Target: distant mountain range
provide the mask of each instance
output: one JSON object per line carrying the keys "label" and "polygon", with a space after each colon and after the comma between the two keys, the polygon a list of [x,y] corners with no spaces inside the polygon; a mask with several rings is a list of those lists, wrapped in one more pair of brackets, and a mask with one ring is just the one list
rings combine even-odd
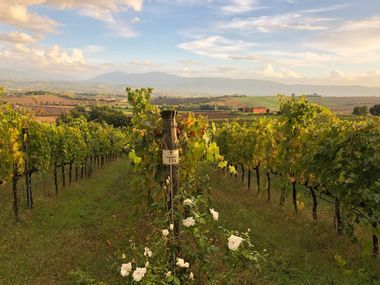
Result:
{"label": "distant mountain range", "polygon": [[163,95],[186,95],[190,96],[203,95],[211,95],[244,94],[250,96],[268,96],[280,94],[284,94],[289,95],[293,93],[297,95],[316,93],[326,97],[331,96],[380,96],[380,88],[359,86],[310,85],[296,84],[289,85],[271,81],[250,79],[235,79],[204,77],[182,77],[161,72],[140,73],[128,74],[121,71],[106,73],[84,81],[59,81],[55,78],[51,79],[47,79],[45,74],[41,75],[37,74],[30,75],[25,73],[9,70],[0,69],[0,85],[9,88],[35,89],[39,90],[60,91],[95,92],[106,93],[124,93],[125,86],[138,87],[151,87],[156,90],[156,94]]}
{"label": "distant mountain range", "polygon": [[141,87],[148,86],[161,90],[173,91],[183,93],[219,95],[230,94],[242,94],[256,96],[268,96],[280,94],[290,94],[294,93],[298,95],[303,94],[311,94],[316,93],[325,96],[380,96],[380,88],[376,88],[360,86],[343,86],[311,85],[295,84],[289,85],[271,81],[250,79],[235,79],[202,77],[192,77],[194,78],[181,77],[160,72],[155,72],[140,74],[127,74],[123,72],[113,72],[97,76],[89,80],[89,82],[119,85],[123,84],[125,86],[129,85]]}

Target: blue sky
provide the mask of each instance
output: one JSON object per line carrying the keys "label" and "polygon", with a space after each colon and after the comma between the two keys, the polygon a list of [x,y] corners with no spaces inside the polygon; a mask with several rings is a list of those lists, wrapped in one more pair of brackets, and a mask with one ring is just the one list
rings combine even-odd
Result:
{"label": "blue sky", "polygon": [[162,71],[183,76],[199,76],[264,79],[290,83],[334,84],[380,86],[380,1],[371,0],[338,1],[334,0],[138,0],[0,0],[0,67],[53,74],[68,78],[86,79],[98,74],[111,71],[139,72]]}

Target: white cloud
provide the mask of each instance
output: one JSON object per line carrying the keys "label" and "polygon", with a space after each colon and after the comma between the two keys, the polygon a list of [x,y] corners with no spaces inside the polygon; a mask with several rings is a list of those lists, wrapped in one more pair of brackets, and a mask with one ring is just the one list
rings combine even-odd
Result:
{"label": "white cloud", "polygon": [[283,51],[270,50],[259,53],[261,59],[268,61],[275,62],[279,64],[287,66],[308,67],[312,66],[315,67],[320,67],[330,63],[335,63],[343,60],[343,58],[337,55],[325,52],[298,51]]}
{"label": "white cloud", "polygon": [[113,36],[127,38],[138,36],[138,33],[131,28],[129,24],[121,20],[112,20],[108,22],[107,23],[106,25],[109,31],[110,32],[106,35]]}
{"label": "white cloud", "polygon": [[380,59],[380,18],[378,17],[368,19],[351,21],[345,22],[336,28],[326,33],[322,34],[317,38],[315,40],[305,44],[305,45],[322,50],[328,51],[344,57],[348,61],[352,63],[370,62]]}
{"label": "white cloud", "polygon": [[372,17],[374,18],[362,19],[363,20],[348,21],[342,24],[337,30],[340,31],[348,32],[355,31],[361,31],[364,29],[375,29],[377,32],[380,27],[380,18],[378,17]]}
{"label": "white cloud", "polygon": [[330,79],[334,81],[338,81],[345,80],[352,81],[354,78],[354,76],[343,71],[337,69],[333,71],[332,71],[330,75]]}
{"label": "white cloud", "polygon": [[300,79],[304,76],[294,71],[281,66],[276,69],[270,64],[265,65],[262,69],[253,70],[253,73],[266,78],[287,79]]}
{"label": "white cloud", "polygon": [[[345,8],[353,4],[342,4],[340,5],[332,5],[324,7],[312,9],[294,11],[280,14],[268,15],[257,17],[239,18],[235,18],[231,20],[220,22],[217,25],[218,28],[224,30],[241,30],[246,32],[253,29],[265,32],[280,30],[306,30],[310,31],[321,30],[327,30],[330,26],[325,24],[332,21],[336,21],[339,19],[313,16],[309,15],[332,11]],[[256,9],[261,8],[255,6],[257,1],[239,1],[235,1],[240,5],[249,7],[245,9]],[[250,2],[250,6],[246,3]]]}
{"label": "white cloud", "polygon": [[364,78],[368,79],[368,78],[372,77],[373,78],[377,78],[377,82],[379,85],[380,81],[380,71],[370,71],[363,73],[359,73],[343,71],[338,69],[334,69],[330,74],[330,75],[329,79],[333,81],[348,81],[352,82],[361,80]]}
{"label": "white cloud", "polygon": [[250,56],[247,54],[250,50],[256,44],[238,40],[233,40],[227,39],[221,36],[214,35],[204,38],[202,38],[180,44],[177,47],[191,52],[200,55],[217,58],[226,59],[233,59],[238,56]]}
{"label": "white cloud", "polygon": [[380,70],[378,71],[375,70],[362,73],[352,72],[343,71],[338,69],[336,69],[331,72],[330,76],[327,80],[331,82],[331,80],[334,84],[345,85],[357,85],[374,86],[379,87],[380,85]]}
{"label": "white cloud", "polygon": [[75,9],[81,15],[90,17],[100,21],[111,22],[116,22],[114,15],[121,12],[131,9],[140,12],[143,7],[143,0],[20,0],[16,1],[12,0],[1,0],[0,5],[0,22],[19,28],[25,29],[45,34],[46,33],[56,33],[60,24],[49,18],[30,11],[30,7],[39,5],[52,7],[58,9]]}
{"label": "white cloud", "polygon": [[189,59],[182,59],[177,62],[182,63],[180,64],[185,65],[188,66],[186,65],[202,66],[204,65],[204,63],[200,61],[196,61]]}
{"label": "white cloud", "polygon": [[[367,19],[340,22],[334,19],[318,18],[313,18],[305,17],[301,14],[291,13],[270,18],[266,16],[264,17],[240,19],[235,18],[228,22],[218,23],[218,30],[227,30],[231,29],[235,30],[244,31],[255,29],[267,32],[274,30],[289,29],[321,30],[310,36],[298,38],[296,47],[291,43],[281,41],[277,50],[268,45],[259,45],[255,53],[255,59],[267,64],[272,64],[286,66],[309,67],[326,67],[333,64],[363,64],[373,62],[380,60],[380,39],[379,35],[380,27],[380,17],[375,17]],[[328,27],[328,32],[322,32]]]}
{"label": "white cloud", "polygon": [[236,55],[232,55],[228,57],[230,59],[240,61],[244,60],[247,61],[256,61],[260,59],[260,57],[256,55],[250,55],[244,56]]}
{"label": "white cloud", "polygon": [[83,9],[94,7],[112,12],[112,13],[116,13],[128,10],[128,9],[132,9],[136,11],[141,11],[143,7],[143,0],[25,0],[22,2],[34,2],[39,4],[43,4],[60,8],[58,9],[85,8]]}
{"label": "white cloud", "polygon": [[345,4],[337,4],[329,6],[319,8],[304,10],[303,13],[317,13],[328,12],[338,10],[352,6],[352,3],[347,3]]}
{"label": "white cloud", "polygon": [[47,17],[41,16],[28,10],[28,3],[23,3],[32,1],[21,1],[17,2],[9,0],[0,0],[0,22],[19,28],[45,33],[53,33],[57,31],[59,24],[53,20]]}
{"label": "white cloud", "polygon": [[249,12],[258,8],[257,6],[258,2],[257,0],[230,0],[230,3],[226,5],[221,7],[222,12],[226,14],[237,14]]}
{"label": "white cloud", "polygon": [[85,62],[82,50],[78,49],[72,49],[71,53],[70,55],[68,51],[63,51],[58,45],[54,45],[52,48],[48,49],[45,50],[45,56],[48,61],[48,63],[57,64],[84,64]]}
{"label": "white cloud", "polygon": [[140,12],[143,7],[143,0],[45,0],[45,5],[61,8],[59,9],[79,9],[79,14],[93,18],[97,20],[109,22],[115,20],[113,15],[130,9]]}
{"label": "white cloud", "polygon": [[16,31],[13,32],[1,33],[0,34],[0,41],[12,43],[31,43],[37,41],[38,39],[28,34]]}
{"label": "white cloud", "polygon": [[110,22],[114,20],[113,15],[113,13],[109,10],[105,10],[101,8],[94,6],[90,6],[92,7],[84,8],[80,9],[78,13],[83,16],[85,16],[96,19],[97,20],[106,22]]}
{"label": "white cloud", "polygon": [[15,65],[30,66],[37,69],[51,70],[58,69],[64,69],[71,72],[78,68],[86,67],[86,64],[82,50],[77,48],[71,49],[64,49],[58,45],[54,45],[50,47],[30,46],[23,44],[15,44],[10,47],[4,48],[0,51],[0,59],[6,62],[10,62]]}
{"label": "white cloud", "polygon": [[253,29],[263,32],[268,32],[280,30],[306,30],[310,31],[321,30],[326,30],[328,27],[324,25],[321,25],[321,23],[332,19],[305,17],[299,13],[288,13],[284,14],[269,16],[253,17],[241,19],[237,18],[227,21],[219,22],[217,25],[217,29],[222,30],[239,30],[245,32],[249,31]]}

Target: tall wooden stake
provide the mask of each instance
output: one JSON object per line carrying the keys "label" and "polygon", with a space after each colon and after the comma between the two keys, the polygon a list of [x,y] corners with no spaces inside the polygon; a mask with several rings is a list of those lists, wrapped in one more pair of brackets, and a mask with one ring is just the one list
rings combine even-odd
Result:
{"label": "tall wooden stake", "polygon": [[18,201],[17,186],[17,182],[19,178],[17,163],[13,163],[13,172],[12,181],[13,199],[13,208],[16,222],[19,222],[19,212]]}
{"label": "tall wooden stake", "polygon": [[31,175],[30,162],[29,157],[30,159],[29,146],[29,133],[28,129],[24,128],[22,130],[23,141],[22,141],[24,153],[25,153],[25,165],[24,170],[26,191],[27,201],[27,207],[30,209],[34,208],[33,207],[33,200],[31,186]]}
{"label": "tall wooden stake", "polygon": [[171,223],[174,224],[173,241],[173,269],[175,273],[176,258],[180,252],[179,240],[181,228],[181,221],[175,200],[175,198],[179,191],[179,166],[178,168],[179,158],[176,117],[177,111],[172,110],[165,110],[160,113],[162,120],[162,142],[163,160],[165,180],[169,179],[167,197],[167,205],[170,215]]}

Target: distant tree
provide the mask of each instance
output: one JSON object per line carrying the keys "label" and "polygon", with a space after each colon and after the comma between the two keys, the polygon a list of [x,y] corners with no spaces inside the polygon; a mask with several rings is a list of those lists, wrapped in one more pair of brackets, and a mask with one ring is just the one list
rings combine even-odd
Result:
{"label": "distant tree", "polygon": [[366,106],[355,106],[353,110],[353,115],[362,116],[367,116],[368,114],[368,107]]}
{"label": "distant tree", "polygon": [[85,106],[84,105],[80,105],[78,106],[77,106],[73,109],[70,112],[71,117],[76,118],[80,118],[78,117],[84,116],[88,121],[89,117],[88,111],[87,111]]}
{"label": "distant tree", "polygon": [[112,108],[108,106],[91,106],[88,111],[85,106],[76,106],[73,110],[61,116],[58,121],[61,122],[65,122],[70,121],[70,118],[76,118],[83,117],[87,119],[87,121],[106,122],[106,123],[115,127],[123,127],[128,126],[130,122],[130,118],[121,111]]}
{"label": "distant tree", "polygon": [[130,118],[123,113],[122,111],[114,109],[108,106],[92,106],[90,111],[89,112],[89,121],[105,122],[115,127],[121,127],[129,125],[130,121]]}
{"label": "distant tree", "polygon": [[217,110],[217,107],[214,105],[206,104],[202,104],[204,105],[200,105],[199,108],[201,110],[207,110],[212,111]]}
{"label": "distant tree", "polygon": [[371,114],[375,116],[379,116],[380,114],[380,105],[374,105],[374,106],[369,109],[371,110],[369,110]]}

